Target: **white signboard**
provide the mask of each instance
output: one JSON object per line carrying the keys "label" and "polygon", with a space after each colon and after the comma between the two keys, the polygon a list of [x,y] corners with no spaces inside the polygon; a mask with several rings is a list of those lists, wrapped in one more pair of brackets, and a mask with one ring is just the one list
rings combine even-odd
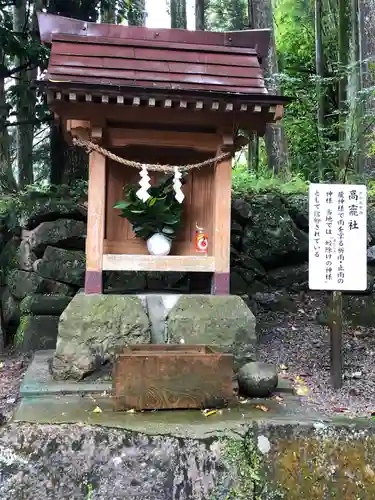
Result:
{"label": "white signboard", "polygon": [[360,291],[367,290],[367,196],[366,185],[311,184],[309,190],[309,288],[313,290]]}

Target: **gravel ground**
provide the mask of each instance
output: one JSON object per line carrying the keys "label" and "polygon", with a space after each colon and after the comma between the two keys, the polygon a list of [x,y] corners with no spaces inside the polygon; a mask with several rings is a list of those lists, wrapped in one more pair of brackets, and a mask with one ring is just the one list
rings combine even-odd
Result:
{"label": "gravel ground", "polygon": [[352,328],[345,325],[343,336],[344,379],[342,390],[333,390],[330,385],[330,348],[328,327],[321,326],[316,319],[317,312],[324,308],[324,295],[310,294],[305,296],[295,296],[296,311],[287,313],[283,312],[274,312],[263,309],[256,314],[259,328],[260,340],[259,356],[261,360],[278,365],[281,374],[292,381],[301,397],[301,404],[326,416],[337,415],[345,415],[349,417],[370,417],[375,410],[375,328]]}
{"label": "gravel ground", "polygon": [[5,423],[10,417],[13,409],[18,401],[19,395],[19,387],[30,360],[29,357],[25,356],[16,355],[9,353],[4,355],[0,356],[0,424]]}

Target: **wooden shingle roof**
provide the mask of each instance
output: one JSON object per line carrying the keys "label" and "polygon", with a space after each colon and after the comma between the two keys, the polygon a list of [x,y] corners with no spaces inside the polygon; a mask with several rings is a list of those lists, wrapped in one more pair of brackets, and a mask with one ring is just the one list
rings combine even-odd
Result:
{"label": "wooden shingle roof", "polygon": [[[118,25],[91,23],[43,13],[38,16],[41,41],[52,46],[48,69],[39,85],[45,87],[50,109],[58,116],[67,114],[66,104],[74,106],[74,111],[69,105],[69,117],[77,116],[84,120],[95,113],[96,118],[102,115],[109,121],[112,116],[118,121],[122,115],[120,109],[112,108],[121,105],[127,110],[123,116],[132,121],[138,117],[135,110],[146,107],[158,114],[152,119],[159,122],[170,111],[176,114],[174,120],[179,120],[180,112],[185,109],[184,120],[195,124],[213,122],[217,119],[206,115],[209,111],[225,114],[221,120],[246,129],[256,129],[263,134],[266,124],[281,119],[283,105],[290,101],[286,97],[268,94],[264,81],[263,62],[268,53],[271,30],[247,30],[236,32],[210,32],[169,29],[156,29]],[[204,120],[194,112],[202,110],[205,114]],[[100,111],[98,105],[107,106]]]}
{"label": "wooden shingle roof", "polygon": [[220,92],[242,94],[266,94],[262,69],[255,49],[209,45],[203,45],[198,47],[194,44],[160,41],[154,41],[100,37],[92,37],[76,35],[55,35],[52,39],[52,46],[47,75],[47,80],[75,84],[86,84],[94,87],[113,85],[117,87],[137,87],[153,89],[163,89],[185,91],[194,90],[203,92]]}
{"label": "wooden shingle roof", "polygon": [[51,54],[46,79],[52,83],[98,87],[102,86],[137,87],[144,89],[165,89],[181,91],[197,91],[203,94],[213,92],[249,95],[266,93],[261,62],[268,52],[270,30],[253,30],[234,32],[208,32],[171,29],[155,29],[117,25],[91,23],[44,13],[38,14],[40,34],[42,41],[52,45]]}

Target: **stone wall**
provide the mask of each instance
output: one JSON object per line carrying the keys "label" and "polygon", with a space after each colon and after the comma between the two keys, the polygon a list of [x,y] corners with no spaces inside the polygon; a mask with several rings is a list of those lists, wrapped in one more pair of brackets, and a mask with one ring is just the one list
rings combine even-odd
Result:
{"label": "stone wall", "polygon": [[[84,283],[85,258],[84,251],[87,212],[85,206],[69,199],[36,199],[15,217],[13,213],[3,215],[0,222],[3,229],[0,240],[0,271],[2,326],[7,342],[15,336],[15,343],[24,350],[43,347],[53,349],[56,337],[56,329],[59,316]],[[301,194],[284,196],[274,193],[262,195],[254,195],[249,200],[235,199],[232,204],[231,293],[242,296],[256,314],[257,305],[265,307],[288,307],[289,294],[307,289],[308,269],[307,263],[308,249],[308,196]],[[209,276],[179,273],[105,273],[105,290],[114,293],[156,291],[173,291],[187,293],[209,293]],[[375,269],[375,243],[375,208],[369,206],[369,282],[368,295],[372,292]]]}
{"label": "stone wall", "polygon": [[375,496],[375,443],[373,426],[306,422],[299,424],[292,421],[283,423],[245,423],[232,430],[230,425],[219,430],[212,429],[206,433],[203,425],[184,425],[185,432],[172,425],[166,434],[161,434],[160,426],[139,424],[145,428],[143,432],[92,425],[42,425],[17,423],[3,427],[0,432],[0,460],[2,471],[0,478],[0,497],[5,500],[37,499],[44,500],[55,499],[94,500],[98,499],[125,500],[223,500],[230,499],[295,500],[308,499],[373,500]]}

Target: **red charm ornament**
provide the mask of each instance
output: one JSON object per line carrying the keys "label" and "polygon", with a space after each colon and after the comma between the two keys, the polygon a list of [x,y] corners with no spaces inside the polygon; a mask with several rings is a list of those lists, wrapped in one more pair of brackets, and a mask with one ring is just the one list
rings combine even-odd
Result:
{"label": "red charm ornament", "polygon": [[195,247],[197,252],[202,253],[207,253],[208,247],[208,235],[204,232],[202,228],[197,227],[195,239]]}

